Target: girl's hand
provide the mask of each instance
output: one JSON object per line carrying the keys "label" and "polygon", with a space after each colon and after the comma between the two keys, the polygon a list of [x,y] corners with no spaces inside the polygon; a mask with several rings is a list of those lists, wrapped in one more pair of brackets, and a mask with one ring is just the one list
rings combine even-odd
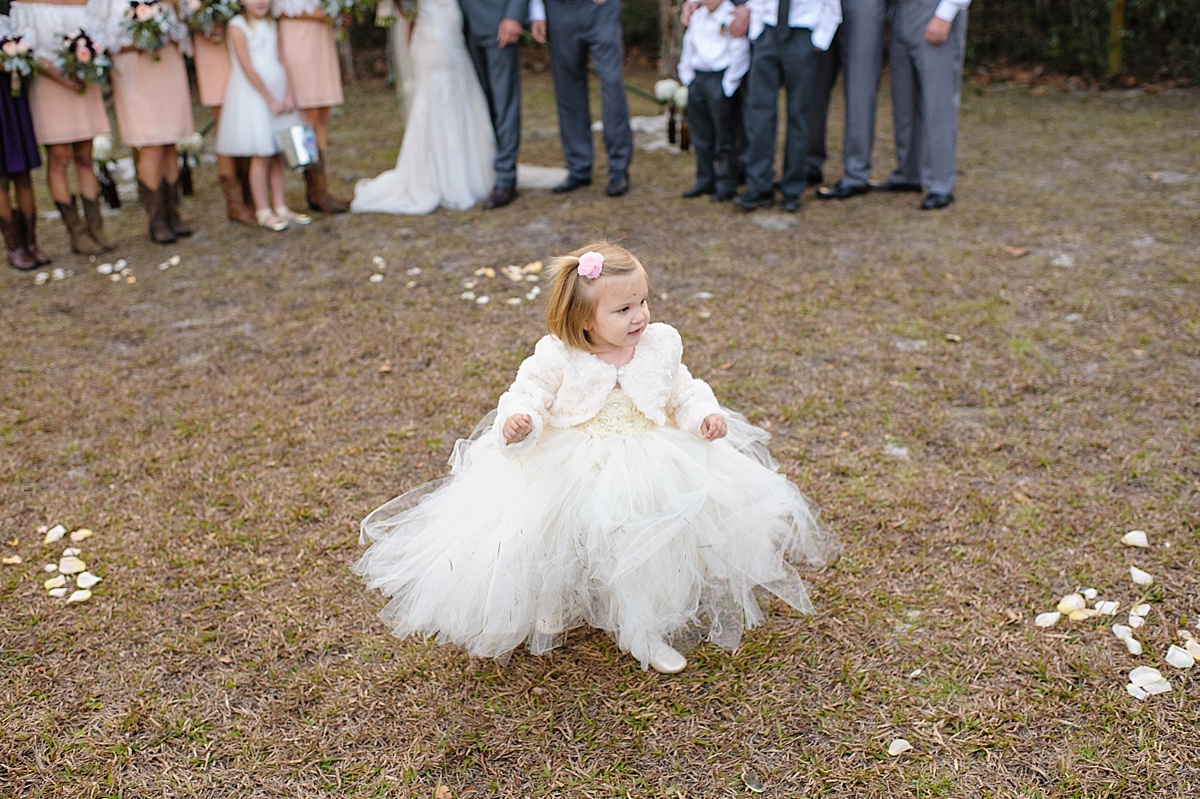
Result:
{"label": "girl's hand", "polygon": [[284,101],[278,101],[271,98],[268,102],[269,109],[273,115],[278,116],[284,113],[288,110]]}
{"label": "girl's hand", "polygon": [[702,437],[706,440],[710,441],[724,437],[727,433],[727,426],[725,418],[720,414],[711,414],[703,420],[700,428]]}
{"label": "girl's hand", "polygon": [[506,419],[502,428],[502,432],[504,436],[506,444],[511,445],[523,441],[532,431],[532,418],[527,414],[513,414]]}
{"label": "girl's hand", "polygon": [[286,114],[297,110],[295,99],[291,88],[289,87],[283,100],[284,109],[283,110]]}

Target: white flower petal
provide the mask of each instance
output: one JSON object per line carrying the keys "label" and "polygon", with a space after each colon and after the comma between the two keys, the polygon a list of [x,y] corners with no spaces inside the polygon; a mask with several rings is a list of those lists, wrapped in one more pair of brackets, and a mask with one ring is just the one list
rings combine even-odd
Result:
{"label": "white flower petal", "polygon": [[89,590],[80,589],[73,592],[67,597],[66,602],[69,603],[75,603],[84,602],[91,598],[92,592]]}
{"label": "white flower petal", "polygon": [[66,577],[60,574],[52,578],[45,580],[43,585],[46,590],[51,590],[65,586],[66,582]]}
{"label": "white flower petal", "polygon": [[76,583],[79,588],[86,589],[90,589],[98,583],[102,581],[102,578],[88,571],[84,571],[76,577]]}
{"label": "white flower petal", "polygon": [[80,558],[73,556],[66,556],[61,559],[58,565],[59,571],[63,574],[76,574],[86,570],[86,564]]}
{"label": "white flower petal", "polygon": [[1165,659],[1167,663],[1177,668],[1184,669],[1189,669],[1195,665],[1195,658],[1187,650],[1176,645],[1171,645],[1166,654]]}
{"label": "white flower petal", "polygon": [[4,565],[20,565],[23,561],[22,556],[18,555],[4,556],[0,561]]}
{"label": "white flower petal", "polygon": [[890,743],[887,750],[889,755],[893,756],[897,756],[913,748],[911,744],[906,740],[902,738],[897,738]]}
{"label": "white flower petal", "polygon": [[1133,655],[1137,656],[1143,654],[1143,648],[1141,643],[1131,635],[1123,639],[1128,651]]}
{"label": "white flower petal", "polygon": [[1127,546],[1133,547],[1144,548],[1149,546],[1147,535],[1143,530],[1133,530],[1128,532],[1121,538],[1121,542]]}
{"label": "white flower petal", "polygon": [[1084,608],[1086,605],[1086,599],[1079,593],[1072,593],[1063,597],[1057,605],[1057,609],[1060,613],[1069,614],[1074,611]]}
{"label": "white flower petal", "polygon": [[1171,690],[1170,684],[1167,680],[1163,679],[1158,681],[1149,683],[1140,687],[1148,694],[1153,695],[1164,693]]}
{"label": "white flower petal", "polygon": [[43,568],[46,573],[53,573],[57,572],[58,568],[57,564],[51,563],[47,563]]}
{"label": "white flower petal", "polygon": [[1158,669],[1147,666],[1138,666],[1131,670],[1129,676],[1130,683],[1141,686],[1145,684],[1163,679],[1163,675]]}
{"label": "white flower petal", "polygon": [[1083,621],[1094,617],[1100,614],[1095,609],[1089,608],[1081,608],[1070,613],[1068,617],[1073,621]]}
{"label": "white flower petal", "polygon": [[1144,617],[1148,616],[1151,610],[1151,605],[1143,603],[1135,606],[1131,608],[1131,612],[1139,616]]}
{"label": "white flower petal", "polygon": [[64,526],[60,524],[58,524],[46,532],[43,543],[48,544],[56,542],[62,539],[67,532]]}
{"label": "white flower petal", "polygon": [[1047,612],[1039,614],[1034,621],[1035,625],[1039,627],[1050,627],[1055,625],[1060,618],[1062,614],[1056,611],[1057,612]]}
{"label": "white flower petal", "polygon": [[1095,610],[1101,615],[1111,616],[1116,614],[1119,608],[1119,602],[1115,600],[1101,600],[1095,604]]}
{"label": "white flower petal", "polygon": [[1131,578],[1135,584],[1143,586],[1150,586],[1153,582],[1153,578],[1151,575],[1135,566],[1130,566],[1130,572]]}
{"label": "white flower petal", "polygon": [[1089,601],[1095,600],[1098,595],[1098,591],[1093,588],[1084,588],[1081,592],[1085,599]]}
{"label": "white flower petal", "polygon": [[84,540],[93,536],[94,532],[90,529],[86,528],[82,528],[75,531],[70,534],[70,539],[75,542],[79,542]]}
{"label": "white flower petal", "polygon": [[1132,696],[1140,700],[1145,700],[1149,695],[1139,686],[1129,682],[1126,686],[1126,691]]}
{"label": "white flower petal", "polygon": [[67,587],[60,587],[49,590],[49,596],[56,598],[62,598],[66,596],[68,591]]}
{"label": "white flower petal", "polygon": [[1124,640],[1132,636],[1133,632],[1131,627],[1121,624],[1114,624],[1111,629],[1115,636],[1120,640]]}
{"label": "white flower petal", "polygon": [[81,552],[80,548],[74,547],[68,547],[63,550],[62,556],[65,557],[79,556]]}
{"label": "white flower petal", "polygon": [[1185,641],[1192,640],[1193,636],[1191,632],[1186,629],[1178,629],[1177,634],[1181,639]]}
{"label": "white flower petal", "polygon": [[1138,615],[1131,612],[1128,617],[1129,626],[1134,629],[1142,627],[1144,625],[1145,621],[1144,617]]}
{"label": "white flower petal", "polygon": [[1196,659],[1200,661],[1200,642],[1194,639],[1188,639],[1185,643],[1183,648]]}

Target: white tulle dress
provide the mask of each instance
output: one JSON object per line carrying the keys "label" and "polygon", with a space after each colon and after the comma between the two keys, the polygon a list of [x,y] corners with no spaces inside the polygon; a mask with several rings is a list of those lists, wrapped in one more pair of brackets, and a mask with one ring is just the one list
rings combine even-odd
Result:
{"label": "white tulle dress", "polygon": [[454,210],[468,209],[488,196],[493,184],[496,144],[487,102],[465,45],[462,16],[457,0],[421,0],[411,43],[413,96],[407,98],[408,110],[404,136],[395,168],[356,185],[351,211],[417,215],[430,213],[440,206]]}
{"label": "white tulle dress", "polygon": [[[303,122],[298,113],[273,114],[266,100],[254,87],[245,73],[230,42],[231,69],[216,139],[216,152],[223,155],[250,157],[274,156],[279,150],[273,136],[275,132]],[[287,93],[287,74],[279,58],[277,24],[272,18],[249,23],[244,16],[238,15],[229,21],[229,27],[239,29],[246,37],[247,47],[253,68],[266,88],[276,100],[282,100]]]}
{"label": "white tulle dress", "polygon": [[[803,613],[813,610],[804,584],[789,559],[821,566],[837,554],[837,545],[794,484],[778,472],[766,446],[769,434],[717,405],[706,383],[693,379],[679,360],[678,334],[667,325],[650,325],[631,363],[621,372],[592,355],[569,350],[553,337],[544,338],[500,403],[453,452],[450,476],[407,492],[374,511],[362,523],[363,540],[372,544],[352,569],[392,599],[379,614],[396,636],[420,635],[466,648],[472,655],[504,659],[520,644],[539,655],[561,643],[564,631],[585,624],[605,630],[646,668],[659,641],[684,650],[701,638],[734,650],[743,632],[765,618],[754,589],[762,587]],[[499,431],[505,417],[521,409],[535,413],[533,440],[507,448]],[[729,436],[709,443],[691,430],[711,411],[727,415]],[[554,421],[581,419],[559,428]]]}

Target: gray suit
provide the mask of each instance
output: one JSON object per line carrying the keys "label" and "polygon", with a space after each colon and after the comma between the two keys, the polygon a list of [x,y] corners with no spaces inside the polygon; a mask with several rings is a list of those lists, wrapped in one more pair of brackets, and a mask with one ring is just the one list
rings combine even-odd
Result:
{"label": "gray suit", "polygon": [[458,0],[463,12],[466,43],[488,103],[497,142],[497,151],[494,163],[497,187],[514,188],[516,181],[516,167],[521,135],[521,105],[519,48],[516,43],[500,49],[497,42],[497,33],[502,19],[513,19],[523,24],[528,15],[528,0]]}
{"label": "gray suit", "polygon": [[810,174],[821,173],[827,156],[826,137],[829,99],[839,71],[844,75],[845,119],[843,142],[843,183],[850,186],[866,186],[869,178],[876,123],[876,104],[882,68],[884,31],[887,14],[887,0],[841,0],[843,20],[828,51],[818,52],[813,100],[810,110],[807,168]]}
{"label": "gray suit", "polygon": [[588,86],[588,59],[590,54],[600,80],[603,133],[608,159],[609,179],[627,174],[633,151],[633,139],[623,79],[623,62],[624,58],[620,0],[546,0],[546,22],[561,140],[568,172],[574,179],[591,180],[593,167],[593,144]]}
{"label": "gray suit", "polygon": [[897,166],[889,180],[901,183],[923,184],[930,194],[951,195],[955,187],[956,173],[956,150],[962,74],[968,12],[964,8],[955,15],[947,41],[939,46],[925,42],[925,31],[938,5],[938,0],[895,0],[889,63],[892,91]]}

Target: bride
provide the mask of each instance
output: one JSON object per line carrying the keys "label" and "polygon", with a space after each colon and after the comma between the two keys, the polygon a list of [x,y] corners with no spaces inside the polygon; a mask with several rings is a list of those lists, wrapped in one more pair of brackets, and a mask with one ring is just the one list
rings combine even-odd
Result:
{"label": "bride", "polygon": [[[409,112],[396,167],[372,179],[358,181],[351,211],[417,215],[430,213],[440,206],[455,210],[467,209],[488,196],[493,184],[496,144],[487,102],[464,42],[463,21],[457,0],[420,0],[417,21],[410,46],[414,89],[405,99]],[[401,32],[396,46],[403,47]]]}

